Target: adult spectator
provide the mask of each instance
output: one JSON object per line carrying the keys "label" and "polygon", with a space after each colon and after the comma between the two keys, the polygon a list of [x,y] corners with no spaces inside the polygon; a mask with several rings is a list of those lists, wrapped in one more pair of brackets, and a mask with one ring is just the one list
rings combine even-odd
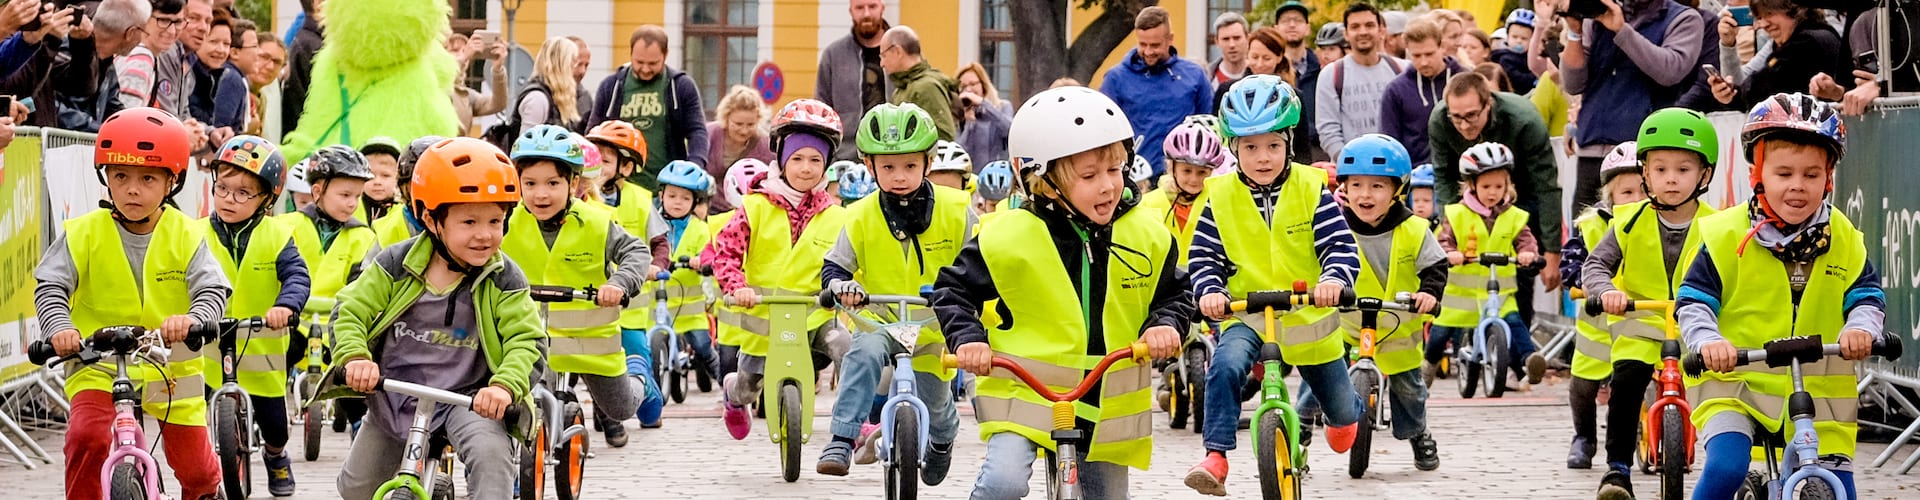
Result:
{"label": "adult spectator", "polygon": [[[1559,84],[1560,76],[1558,61],[1565,25],[1560,19],[1549,17],[1536,18],[1536,25],[1541,28],[1530,32],[1530,39],[1512,39],[1513,43],[1523,44],[1514,48],[1524,52],[1527,75],[1537,76],[1535,88],[1528,96],[1535,105],[1547,127],[1549,135],[1556,136],[1566,135],[1570,117],[1572,102]],[[1544,11],[1551,12],[1557,0],[1536,0],[1535,5]]]}
{"label": "adult spectator", "polygon": [[197,54],[203,41],[207,38],[214,18],[214,11],[210,0],[188,0],[183,11],[185,22],[179,37],[179,43],[185,46],[187,51],[182,55],[190,60]]}
{"label": "adult spectator", "polygon": [[[1315,89],[1318,75],[1321,70],[1323,61],[1309,45],[1308,37],[1312,34],[1308,7],[1297,1],[1289,0],[1276,10],[1274,27],[1283,46],[1280,56],[1295,75],[1294,85],[1301,100],[1302,111],[1301,122],[1310,125],[1296,129],[1305,132],[1306,140],[1293,140],[1294,157],[1322,161],[1328,158],[1324,151],[1320,151],[1317,128],[1311,126],[1315,121]],[[1220,95],[1216,94],[1215,103],[1219,102]],[[1336,22],[1326,25],[1338,27]]]}
{"label": "adult spectator", "polygon": [[586,125],[589,129],[601,122],[612,119],[626,121],[641,130],[648,147],[645,164],[629,177],[633,182],[649,190],[658,190],[657,176],[668,162],[675,160],[690,161],[704,168],[709,163],[707,129],[698,84],[683,71],[666,66],[665,61],[669,48],[666,30],[656,25],[644,25],[635,29],[630,38],[630,60],[600,82]]}
{"label": "adult spectator", "polygon": [[[774,163],[774,155],[770,149],[768,134],[764,127],[769,111],[756,90],[745,86],[735,85],[718,101],[715,113],[716,120],[707,124],[709,143],[708,151],[711,159],[705,170],[716,179],[724,179],[726,170],[736,162],[745,158],[753,158],[769,164]],[[712,213],[731,211],[734,207],[721,197],[714,197],[716,201],[712,206]]]}
{"label": "adult spectator", "polygon": [[[1283,81],[1298,88],[1296,75],[1289,63],[1284,57],[1284,44],[1277,29],[1270,27],[1256,30],[1249,39],[1247,59],[1248,63],[1247,75],[1216,86],[1212,97],[1213,106],[1218,109],[1226,94],[1234,84],[1247,77],[1255,75],[1272,75],[1281,77]],[[1296,153],[1302,150],[1298,147],[1294,147]]]}
{"label": "adult spectator", "polygon": [[1467,68],[1457,63],[1444,52],[1441,26],[1438,19],[1423,17],[1411,21],[1404,36],[1404,44],[1410,58],[1411,68],[1402,73],[1388,84],[1379,111],[1381,133],[1396,139],[1405,146],[1414,164],[1427,163],[1429,150],[1427,129],[1432,111],[1444,98],[1445,85],[1454,75],[1467,72]]}
{"label": "adult spectator", "polygon": [[1802,6],[1791,0],[1752,0],[1751,7],[1755,26],[1775,45],[1765,65],[1736,85],[1725,78],[1710,78],[1714,99],[1739,111],[1749,109],[1759,100],[1781,93],[1806,92],[1816,75],[1826,75],[1829,80],[1840,78],[1842,88],[1853,88],[1853,63],[1839,34],[1820,16],[1819,11]]}
{"label": "adult spectator", "polygon": [[963,67],[956,76],[959,85],[960,131],[957,142],[967,151],[977,170],[990,162],[1008,160],[1007,145],[1011,119],[1014,113],[1013,103],[1002,99],[984,66],[976,62]]}
{"label": "adult spectator", "polygon": [[[0,81],[0,94],[32,97],[35,102],[53,103],[62,95],[87,95],[92,81],[90,72],[95,65],[84,63],[91,60],[91,44],[69,43],[69,34],[74,28],[75,11],[71,8],[54,9],[50,4],[38,9],[39,29],[15,33],[8,41],[27,49],[28,58],[21,62]],[[36,126],[56,126],[59,112],[57,106],[43,105],[31,113],[25,124]],[[60,63],[59,58],[69,54],[77,63]]]}
{"label": "adult spectator", "polygon": [[[117,75],[112,71],[115,58],[126,54],[139,44],[141,26],[146,24],[151,12],[151,5],[145,0],[106,0],[96,7],[91,18],[81,19],[68,35],[68,53],[73,58],[66,63],[55,67],[53,85],[41,83],[35,85],[52,87],[51,91],[32,92],[55,106],[39,106],[34,115],[58,113],[57,127],[88,132],[96,131],[100,122],[122,109],[118,102]],[[15,114],[25,107],[15,101]],[[72,84],[87,84],[83,88]]]}
{"label": "adult spectator", "polygon": [[278,144],[285,130],[281,112],[282,87],[283,83],[281,78],[287,65],[287,52],[284,43],[276,37],[265,36],[260,38],[260,56],[256,67],[248,71],[247,75],[250,85],[254,89],[259,121],[261,122],[260,135]]}
{"label": "adult spectator", "polygon": [[314,62],[314,57],[324,43],[324,15],[321,9],[326,0],[300,0],[306,20],[300,23],[299,30],[294,33],[288,47],[288,67],[282,90],[282,113],[283,125],[297,123],[303,113]]}
{"label": "adult spectator", "polygon": [[246,97],[248,93],[246,78],[230,62],[234,37],[230,18],[215,18],[196,49],[193,68],[196,82],[196,92],[189,97],[190,111],[194,118],[209,126],[213,142],[223,143],[244,128]]}
{"label": "adult spectator", "polygon": [[[1385,54],[1398,58],[1405,58],[1404,37],[1405,28],[1412,18],[1409,14],[1399,11],[1389,11],[1378,16],[1384,31],[1379,41],[1381,49]],[[1439,9],[1431,12],[1441,12]],[[1454,42],[1448,41],[1449,46]]]}
{"label": "adult spectator", "polygon": [[533,75],[527,85],[520,91],[509,122],[517,127],[514,134],[516,138],[538,125],[554,125],[569,129],[577,128],[584,115],[577,99],[578,94],[572,74],[578,55],[577,45],[563,37],[552,37],[543,43],[534,61]]}
{"label": "adult spectator", "polygon": [[1560,286],[1559,264],[1562,227],[1561,189],[1546,127],[1532,103],[1519,95],[1493,91],[1484,77],[1469,71],[1453,77],[1447,85],[1445,100],[1428,121],[1432,162],[1435,167],[1435,202],[1442,205],[1458,202],[1461,198],[1458,164],[1459,155],[1474,144],[1493,142],[1508,146],[1515,154],[1514,179],[1517,206],[1532,214],[1527,225],[1535,234],[1552,236],[1538,238],[1545,265],[1538,270],[1522,270],[1517,273],[1516,301],[1525,322],[1532,319],[1533,278],[1537,274],[1549,291]]}
{"label": "adult spectator", "polygon": [[[1444,9],[1434,9],[1419,17],[1435,19],[1441,24],[1443,49],[1448,56],[1456,56],[1464,45],[1468,25],[1461,17],[1458,11]],[[1394,38],[1400,41],[1399,49],[1404,51],[1404,28],[1402,34]],[[1397,52],[1396,56],[1405,57],[1403,52]]]}
{"label": "adult spectator", "polygon": [[1180,58],[1177,51],[1171,44],[1174,34],[1168,20],[1168,11],[1157,6],[1141,9],[1135,20],[1134,29],[1137,46],[1129,51],[1120,64],[1106,71],[1100,91],[1115,101],[1131,121],[1134,131],[1142,137],[1135,151],[1152,166],[1156,177],[1164,170],[1162,144],[1166,135],[1188,115],[1209,113],[1213,111],[1212,90],[1203,68],[1193,62]]}
{"label": "adult spectator", "polygon": [[228,61],[244,75],[252,72],[259,63],[261,53],[260,36],[257,25],[253,21],[240,17],[229,17],[233,32],[231,53]]}
{"label": "adult spectator", "polygon": [[1481,63],[1491,61],[1491,53],[1494,49],[1492,39],[1485,33],[1477,29],[1469,29],[1462,35],[1459,50],[1454,56],[1458,63],[1465,65],[1477,65]]}
{"label": "adult spectator", "polygon": [[[591,66],[592,56],[590,47],[584,39],[578,36],[569,35],[564,38],[574,43],[578,50],[578,56],[572,69],[572,73],[577,95],[576,100],[582,110],[594,108],[593,95],[584,79]],[[583,134],[587,131],[584,120],[578,124],[576,133]]]}
{"label": "adult spectator", "polygon": [[[1915,71],[1911,65],[1898,65],[1889,71],[1891,78],[1889,82],[1879,81],[1878,73],[1881,64],[1893,64],[1882,60],[1858,61],[1851,75],[1856,85],[1852,90],[1847,90],[1838,84],[1837,80],[1848,78],[1842,75],[1818,75],[1810,85],[1809,92],[1826,100],[1841,102],[1841,112],[1845,115],[1855,116],[1863,114],[1881,94],[1882,86],[1889,84],[1894,88],[1902,90],[1920,88],[1920,71]],[[1848,35],[1848,42],[1854,54],[1863,54],[1872,51],[1877,52],[1879,7],[1861,12],[1852,20]],[[1889,34],[1890,47],[1911,47],[1910,35],[1906,30],[1896,30]]]}
{"label": "adult spectator", "polygon": [[[858,124],[867,109],[890,101],[893,86],[887,79],[887,72],[881,65],[880,45],[882,36],[890,27],[884,17],[886,3],[882,0],[850,0],[849,10],[852,26],[849,34],[829,44],[820,54],[813,97],[831,106],[846,124]],[[835,160],[859,161],[856,139],[859,127],[844,127],[841,140],[833,155]]]}
{"label": "adult spectator", "polygon": [[1216,17],[1213,23],[1214,45],[1221,51],[1221,57],[1208,65],[1207,71],[1213,85],[1217,87],[1241,78],[1246,74],[1247,66],[1246,58],[1248,47],[1248,24],[1244,16],[1236,12],[1225,12]]}
{"label": "adult spectator", "polygon": [[1568,40],[1581,42],[1569,45],[1561,52],[1562,84],[1569,94],[1582,96],[1582,102],[1605,104],[1580,106],[1575,135],[1578,159],[1574,201],[1576,211],[1591,205],[1598,199],[1600,161],[1615,145],[1635,139],[1639,125],[1652,111],[1672,106],[1694,85],[1705,26],[1699,12],[1668,0],[1625,0],[1624,5],[1605,0],[1606,12],[1596,18],[1568,24]]}
{"label": "adult spectator", "polygon": [[916,32],[907,26],[897,26],[889,29],[882,39],[881,62],[894,88],[890,101],[895,104],[910,103],[917,105],[931,115],[940,139],[951,141],[957,134],[952,98],[957,92],[957,83],[930,65],[921,52],[920,40]]}
{"label": "adult spectator", "polygon": [[182,93],[186,81],[191,79],[177,58],[170,57],[184,27],[185,0],[152,0],[150,6],[151,14],[141,29],[142,36],[140,43],[127,54],[116,61],[115,68],[117,75],[119,105],[124,108],[151,106],[180,116],[186,112],[186,96]]}
{"label": "adult spectator", "polygon": [[1331,155],[1337,155],[1349,139],[1380,131],[1380,107],[1387,85],[1400,74],[1407,65],[1405,61],[1383,53],[1381,43],[1386,32],[1381,23],[1382,15],[1375,7],[1363,2],[1355,2],[1344,12],[1343,19],[1346,40],[1352,51],[1339,61],[1327,63],[1316,83],[1316,123],[1322,148]]}
{"label": "adult spectator", "polygon": [[476,57],[483,54],[489,66],[490,83],[482,89],[475,89],[464,86],[464,79],[457,79],[450,96],[463,134],[471,130],[476,116],[485,116],[500,112],[506,108],[509,88],[504,64],[507,54],[507,47],[504,40],[497,40],[489,47],[480,47],[478,43],[456,34],[463,43],[455,44],[455,38],[449,37],[448,48],[463,69],[459,74],[465,75],[465,66]]}
{"label": "adult spectator", "polygon": [[1511,82],[1507,78],[1503,69],[1498,65],[1490,62],[1476,65],[1470,69],[1475,73],[1479,74],[1489,82],[1492,89],[1498,92],[1518,93],[1514,88]]}
{"label": "adult spectator", "polygon": [[27,59],[32,56],[36,47],[29,47],[19,42],[15,35],[20,33],[22,27],[30,23],[40,15],[43,6],[34,2],[10,2],[0,7],[0,39],[7,40],[0,44],[0,72],[10,72],[22,66]]}
{"label": "adult spectator", "polygon": [[1532,41],[1537,17],[1531,9],[1514,9],[1506,19],[1507,46],[1492,51],[1488,59],[1500,65],[1518,92],[1524,94],[1531,92],[1537,82],[1537,77],[1529,68],[1527,58],[1527,47]]}

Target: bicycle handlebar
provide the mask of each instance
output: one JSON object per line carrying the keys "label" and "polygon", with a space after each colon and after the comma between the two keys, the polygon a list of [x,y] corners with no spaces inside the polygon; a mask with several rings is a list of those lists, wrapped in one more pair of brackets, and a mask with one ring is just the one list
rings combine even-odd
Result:
{"label": "bicycle handlebar", "polygon": [[[1230,302],[1229,307],[1234,312],[1262,311],[1270,309],[1276,312],[1286,312],[1296,307],[1312,306],[1312,295],[1305,289],[1304,282],[1296,282],[1294,291],[1261,291],[1249,292],[1243,300]],[[1342,289],[1336,308],[1355,308],[1358,300],[1352,287]]]}
{"label": "bicycle handlebar", "polygon": [[[1063,402],[1078,400],[1091,390],[1095,382],[1102,378],[1111,365],[1119,360],[1131,358],[1142,367],[1149,366],[1151,360],[1146,342],[1135,342],[1126,347],[1110,352],[1091,370],[1082,379],[1072,390],[1063,394],[1054,392],[1044,383],[1013,360],[995,355],[992,359],[992,366],[1006,369],[1048,401]],[[942,366],[949,369],[958,368],[958,357],[953,354],[942,355]]]}
{"label": "bicycle handlebar", "polygon": [[[1840,355],[1841,349],[1840,344],[1822,344],[1818,337],[1802,336],[1768,341],[1762,349],[1737,351],[1735,365],[1740,366],[1755,363],[1765,363],[1771,367],[1787,366],[1795,362],[1806,363],[1816,362],[1825,357]],[[1902,342],[1896,335],[1883,335],[1881,341],[1873,343],[1871,355],[1880,356],[1890,361],[1899,359],[1903,350]],[[1706,370],[1702,356],[1697,352],[1687,354],[1682,361],[1683,370],[1690,376],[1698,377]]]}
{"label": "bicycle handlebar", "polygon": [[[1625,311],[1652,311],[1665,312],[1674,307],[1674,300],[1633,300],[1628,302]],[[1597,316],[1605,313],[1603,302],[1599,296],[1585,296],[1583,292],[1584,302],[1584,312],[1590,316]]]}
{"label": "bicycle handlebar", "polygon": [[1372,297],[1357,297],[1350,306],[1343,306],[1339,309],[1345,311],[1383,311],[1387,310],[1409,312],[1413,312],[1413,301],[1412,294],[1407,292],[1398,292],[1391,301]]}
{"label": "bicycle handlebar", "polygon": [[[765,295],[759,297],[757,305],[784,304],[813,305],[818,305],[818,298],[815,296],[799,295]],[[729,293],[723,300],[724,305],[735,307],[740,307]]]}
{"label": "bicycle handlebar", "polygon": [[[471,409],[473,397],[425,385],[396,380],[382,376],[375,384],[375,391],[395,393],[441,404]],[[509,404],[501,420],[510,428],[516,426],[522,416],[523,410],[519,404]],[[348,387],[345,371],[335,371],[333,383],[341,387]]]}
{"label": "bicycle handlebar", "polygon": [[[861,303],[848,309],[855,309],[875,304],[886,305],[893,305],[904,304],[909,306],[928,307],[928,298],[924,295],[919,296],[903,295],[866,295]],[[822,290],[817,295],[817,305],[823,308],[832,309],[840,305],[837,296],[828,290]]]}
{"label": "bicycle handlebar", "polygon": [[1522,265],[1517,262],[1517,257],[1499,253],[1482,253],[1477,255],[1468,254],[1464,256],[1467,263],[1491,267],[1512,265],[1519,268],[1536,269],[1543,267],[1543,259],[1536,257],[1532,263]]}
{"label": "bicycle handlebar", "polygon": [[[563,303],[575,301],[588,302],[597,302],[598,290],[592,287],[574,288],[562,286],[546,285],[530,285],[529,290],[530,298],[537,302],[550,303]],[[630,297],[623,294],[619,306],[624,308],[629,305]]]}

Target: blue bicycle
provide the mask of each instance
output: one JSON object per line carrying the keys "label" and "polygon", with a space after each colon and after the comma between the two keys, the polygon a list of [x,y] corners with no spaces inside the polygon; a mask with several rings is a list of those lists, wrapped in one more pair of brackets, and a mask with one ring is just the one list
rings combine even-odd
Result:
{"label": "blue bicycle", "polygon": [[1501,293],[1502,286],[1498,274],[1499,268],[1515,264],[1515,259],[1507,255],[1495,253],[1482,253],[1477,256],[1467,255],[1467,262],[1476,263],[1488,269],[1487,298],[1481,305],[1479,322],[1471,334],[1454,340],[1455,346],[1453,351],[1454,363],[1463,372],[1455,379],[1462,398],[1472,398],[1482,383],[1486,386],[1486,397],[1499,399],[1507,389],[1505,373],[1512,360],[1508,359],[1512,333],[1501,312],[1506,300]]}
{"label": "blue bicycle", "polygon": [[[892,356],[892,371],[889,394],[882,407],[880,429],[881,437],[876,443],[878,455],[884,470],[884,481],[888,499],[916,499],[920,478],[920,469],[930,442],[930,412],[916,392],[916,373],[912,365],[913,349],[924,326],[935,319],[926,308],[927,300],[923,297],[891,295],[869,295],[867,306],[852,308],[842,307],[830,293],[822,292],[821,299],[822,307],[837,307],[844,324],[854,325],[859,335],[886,335],[903,348]],[[914,320],[910,308],[921,308],[923,317]],[[872,317],[860,313],[870,312]]]}

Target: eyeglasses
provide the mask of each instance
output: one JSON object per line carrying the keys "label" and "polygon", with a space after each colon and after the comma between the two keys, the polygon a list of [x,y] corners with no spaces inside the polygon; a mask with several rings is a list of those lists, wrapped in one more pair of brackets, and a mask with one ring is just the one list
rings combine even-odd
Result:
{"label": "eyeglasses", "polygon": [[215,183],[213,187],[213,194],[217,197],[224,197],[232,200],[236,202],[245,202],[260,196],[260,193],[255,193],[250,190],[242,188],[228,188],[225,184]]}
{"label": "eyeglasses", "polygon": [[1451,121],[1455,123],[1468,123],[1478,119],[1485,113],[1486,108],[1481,108],[1464,114],[1448,112],[1448,116]]}
{"label": "eyeglasses", "polygon": [[161,17],[156,15],[151,18],[158,26],[162,30],[177,28],[184,22],[184,19],[180,17],[175,17],[171,18]]}

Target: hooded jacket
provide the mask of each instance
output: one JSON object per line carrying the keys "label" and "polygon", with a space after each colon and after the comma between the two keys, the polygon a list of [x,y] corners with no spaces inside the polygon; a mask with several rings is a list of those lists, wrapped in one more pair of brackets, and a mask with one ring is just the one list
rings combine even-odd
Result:
{"label": "hooded jacket", "polygon": [[[709,160],[709,138],[698,84],[683,71],[668,67],[660,75],[668,79],[667,121],[668,129],[667,160],[686,160],[705,168]],[[624,81],[631,75],[630,64],[624,64],[600,82],[583,126],[587,130],[607,120],[620,119],[619,107],[625,100],[621,94]],[[666,162],[658,162],[661,167],[636,173],[642,186],[652,185]]]}
{"label": "hooded jacket", "polygon": [[895,88],[889,101],[896,104],[910,103],[916,104],[931,116],[937,128],[939,139],[951,141],[956,137],[958,128],[955,123],[952,101],[958,90],[957,82],[933,67],[924,60],[903,71],[891,73],[887,76]]}
{"label": "hooded jacket", "polygon": [[[845,124],[859,124],[866,109],[863,93],[864,53],[865,48],[850,30],[847,35],[829,44],[820,52],[813,98],[819,100],[833,108]],[[833,155],[834,160],[858,161],[860,156],[856,143],[856,128],[849,128],[843,134],[840,142]],[[890,103],[894,87],[882,70],[881,81],[877,83],[886,100]],[[890,26],[883,21],[882,30]]]}
{"label": "hooded jacket", "polygon": [[1189,115],[1211,113],[1213,109],[1213,89],[1205,69],[1191,61],[1180,58],[1178,51],[1170,48],[1166,60],[1149,65],[1139,55],[1137,49],[1129,50],[1122,63],[1106,71],[1100,91],[1115,101],[1132,123],[1135,133],[1142,138],[1136,152],[1154,167],[1156,175],[1164,170],[1163,142],[1166,135]]}
{"label": "hooded jacket", "polygon": [[1444,90],[1447,83],[1454,75],[1470,71],[1448,56],[1442,72],[1431,78],[1420,75],[1418,70],[1411,65],[1387,85],[1380,108],[1380,123],[1381,133],[1397,140],[1405,146],[1414,164],[1427,163],[1429,155],[1427,127],[1432,110],[1444,101]]}

